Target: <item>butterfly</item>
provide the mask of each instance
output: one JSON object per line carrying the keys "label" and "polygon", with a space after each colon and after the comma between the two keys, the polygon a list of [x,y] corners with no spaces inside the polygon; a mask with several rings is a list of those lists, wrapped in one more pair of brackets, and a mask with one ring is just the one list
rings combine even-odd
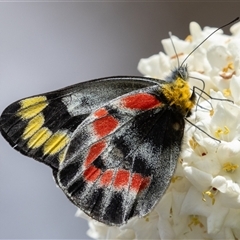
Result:
{"label": "butterfly", "polygon": [[183,64],[171,72],[165,81],[157,79],[144,77],[111,77],[98,79],[80,83],[55,91],[33,96],[14,102],[5,109],[0,118],[0,130],[2,135],[10,144],[14,148],[23,154],[47,165],[52,169],[56,183],[69,199],[74,204],[95,220],[106,224],[119,226],[128,222],[134,216],[142,217],[148,214],[159,201],[167,189],[176,168],[181,149],[186,117],[190,116],[196,101],[196,93],[190,89],[188,82],[189,76],[187,66]]}
{"label": "butterfly", "polygon": [[0,119],[1,133],[12,146],[23,154],[42,162],[51,167],[56,183],[73,203],[94,219],[109,225],[120,225],[125,223],[134,216],[143,216],[149,213],[159,200],[166,190],[176,167],[181,147],[184,129],[184,117],[189,115],[195,99],[186,80],[181,77],[187,75],[187,68],[183,67],[173,72],[168,81],[142,77],[116,77],[104,78],[77,84],[60,90],[26,98],[13,103],[3,111]]}

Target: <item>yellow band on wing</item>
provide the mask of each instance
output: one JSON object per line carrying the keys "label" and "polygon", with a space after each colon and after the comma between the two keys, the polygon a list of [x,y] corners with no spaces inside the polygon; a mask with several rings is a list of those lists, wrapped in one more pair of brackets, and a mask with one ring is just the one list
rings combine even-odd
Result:
{"label": "yellow band on wing", "polygon": [[50,137],[44,145],[43,150],[44,154],[48,154],[52,155],[57,153],[63,149],[68,143],[70,139],[69,138],[66,132],[56,132]]}
{"label": "yellow band on wing", "polygon": [[35,116],[39,113],[48,105],[47,98],[44,96],[38,96],[36,97],[28,98],[20,101],[21,108],[18,110],[17,115],[18,116],[23,119],[29,119]]}

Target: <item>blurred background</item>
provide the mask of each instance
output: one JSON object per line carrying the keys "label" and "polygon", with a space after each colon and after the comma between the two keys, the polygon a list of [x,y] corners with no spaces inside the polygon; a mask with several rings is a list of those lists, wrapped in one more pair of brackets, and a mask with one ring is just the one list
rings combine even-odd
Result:
{"label": "blurred background", "polygon": [[[27,2],[9,1],[0,3],[0,113],[9,104],[21,98],[36,94],[50,91],[83,81],[101,77],[116,75],[140,75],[137,70],[137,65],[140,58],[146,58],[162,50],[161,39],[168,38],[168,31],[184,39],[189,33],[189,23],[196,20],[202,27],[207,26],[218,27],[239,16],[240,2],[221,1],[196,2],[192,1],[146,2],[141,1],[129,2],[106,1],[70,2]],[[24,156],[12,149],[4,139],[0,136],[0,238],[45,239],[90,239],[86,234],[88,226],[86,221],[75,217],[76,208],[55,185],[50,168]],[[228,27],[223,31],[228,33]]]}

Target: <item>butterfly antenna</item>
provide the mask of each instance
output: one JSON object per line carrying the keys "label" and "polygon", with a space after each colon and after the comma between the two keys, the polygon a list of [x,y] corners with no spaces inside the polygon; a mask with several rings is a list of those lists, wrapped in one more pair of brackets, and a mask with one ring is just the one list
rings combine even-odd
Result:
{"label": "butterfly antenna", "polygon": [[171,41],[174,52],[177,58],[178,65],[178,69],[180,67],[180,63],[176,49],[174,43],[173,44],[172,34],[173,33],[169,32],[169,36]]}
{"label": "butterfly antenna", "polygon": [[202,129],[190,121],[186,118],[184,119],[188,122],[190,122],[188,123],[195,127],[199,130],[205,134],[210,138],[220,143],[222,142],[218,139],[213,137]]}
{"label": "butterfly antenna", "polygon": [[236,18],[230,22],[226,24],[224,24],[224,25],[220,27],[215,30],[210,34],[200,43],[191,51],[181,64],[182,67],[183,65],[192,53],[196,51],[197,47],[198,49],[199,47],[200,46],[208,39],[216,32],[221,29],[229,25],[230,25],[235,22],[239,20],[239,17]]}

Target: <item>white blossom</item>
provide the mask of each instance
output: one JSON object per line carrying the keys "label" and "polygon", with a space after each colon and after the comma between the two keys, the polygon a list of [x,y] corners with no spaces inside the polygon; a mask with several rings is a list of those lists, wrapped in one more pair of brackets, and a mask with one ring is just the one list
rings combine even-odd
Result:
{"label": "white blossom", "polygon": [[[186,62],[189,68],[190,82],[191,87],[196,86],[203,90],[203,83],[199,79],[205,82],[204,92],[198,91],[200,98],[192,115],[189,119],[192,123],[186,123],[182,149],[177,167],[168,190],[151,213],[141,219],[137,218],[131,219],[126,225],[119,227],[110,227],[86,217],[89,222],[89,228],[88,235],[95,239],[240,239],[240,22],[237,23],[230,28],[232,35],[225,35],[221,29],[215,33],[196,49],[194,49],[216,29],[208,27],[202,28],[193,21],[190,25],[190,35],[184,41],[172,35],[172,39],[177,53],[177,57],[170,39],[162,40],[165,53],[161,52],[139,62],[138,69],[144,76],[163,79],[175,68],[185,60],[187,56],[191,53]],[[79,214],[84,215],[79,209]]]}

